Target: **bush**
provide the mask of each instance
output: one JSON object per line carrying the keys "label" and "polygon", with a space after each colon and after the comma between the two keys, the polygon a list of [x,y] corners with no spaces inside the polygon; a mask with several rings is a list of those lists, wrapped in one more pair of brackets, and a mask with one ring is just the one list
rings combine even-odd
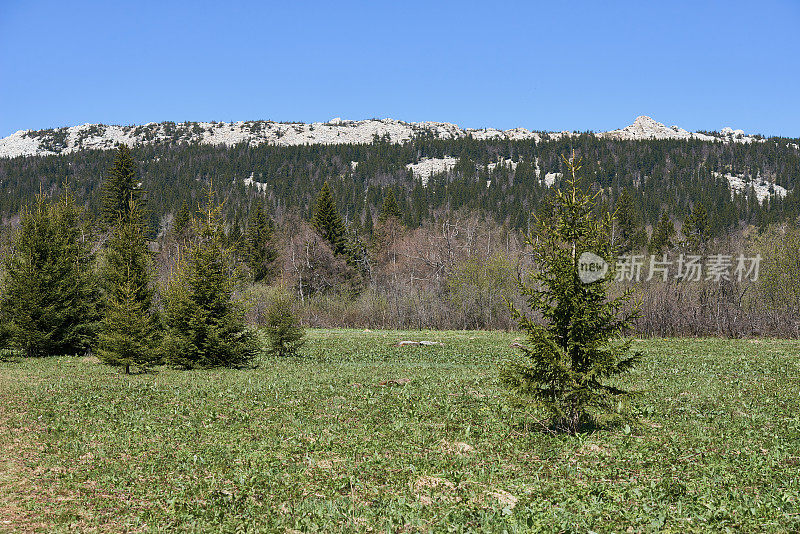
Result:
{"label": "bush", "polygon": [[269,340],[270,346],[267,352],[270,356],[276,356],[280,357],[296,355],[305,343],[305,332],[292,310],[293,298],[285,293],[279,293],[272,303],[267,313],[266,322],[266,332]]}

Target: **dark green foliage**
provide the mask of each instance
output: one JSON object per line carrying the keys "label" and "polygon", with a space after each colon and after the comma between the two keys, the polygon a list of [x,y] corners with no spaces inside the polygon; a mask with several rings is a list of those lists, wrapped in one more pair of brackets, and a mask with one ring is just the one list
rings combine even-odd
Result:
{"label": "dark green foliage", "polygon": [[[0,309],[0,351],[7,348],[9,344],[11,335],[7,322],[2,312],[2,309]],[[3,297],[1,292],[0,295],[0,302],[2,302]]]}
{"label": "dark green foliage", "polygon": [[172,233],[175,237],[182,237],[190,228],[192,217],[192,213],[191,209],[186,201],[184,201],[174,218],[171,229]]}
{"label": "dark green foliage", "polygon": [[379,222],[384,222],[391,217],[399,219],[402,217],[402,212],[398,204],[394,194],[394,190],[390,188],[383,202],[379,218]]}
{"label": "dark green foliage", "polygon": [[312,219],[312,225],[319,233],[330,245],[335,254],[343,254],[346,250],[346,229],[336,205],[335,201],[328,182],[325,182],[318,195]]}
{"label": "dark green foliage", "polygon": [[144,371],[158,361],[157,347],[159,323],[153,308],[153,298],[154,294],[151,262],[146,240],[143,234],[140,210],[132,197],[127,210],[128,219],[120,217],[107,244],[101,268],[102,281],[105,297],[105,306],[98,339],[97,356],[105,363],[124,368],[127,374],[133,366]]}
{"label": "dark green foliage", "polygon": [[623,189],[615,205],[615,214],[618,243],[618,248],[621,253],[628,253],[643,248],[647,243],[647,234],[644,228],[631,196],[627,189]]}
{"label": "dark green foliage", "polygon": [[706,243],[710,237],[710,228],[707,211],[701,203],[698,202],[693,205],[690,215],[684,220],[682,231],[685,237],[685,244],[688,250],[693,251],[699,251]]}
{"label": "dark green foliage", "polygon": [[648,247],[650,252],[653,254],[662,252],[666,249],[671,248],[674,244],[672,239],[675,235],[675,230],[674,225],[668,214],[664,212],[655,227]]}
{"label": "dark green foliage", "polygon": [[126,219],[130,217],[129,208],[131,199],[137,201],[141,195],[137,175],[136,164],[127,145],[121,144],[118,149],[113,163],[108,172],[102,188],[102,219],[105,225],[111,226],[116,225],[120,218]]}
{"label": "dark green foliage", "polygon": [[[295,208],[311,217],[317,195],[326,179],[343,219],[350,221],[367,209],[377,217],[390,188],[403,212],[402,222],[413,229],[447,210],[465,209],[485,214],[515,229],[527,230],[528,218],[548,192],[541,179],[546,173],[563,172],[559,155],[573,147],[584,157],[586,178],[608,191],[630,191],[643,225],[655,226],[664,210],[674,220],[683,220],[694,202],[702,202],[708,211],[712,235],[719,235],[746,222],[764,227],[773,222],[791,220],[800,215],[800,152],[792,147],[799,141],[773,138],[761,143],[718,143],[695,140],[664,140],[626,141],[583,135],[534,142],[527,140],[438,139],[423,133],[403,144],[393,144],[379,138],[377,144],[284,146],[204,146],[191,141],[193,123],[167,125],[176,137],[154,144],[137,145],[135,152],[143,186],[148,192],[149,230],[167,214],[176,214],[184,203],[194,207],[197,184],[219,175],[220,195],[226,199],[224,214],[227,223],[235,218],[235,212],[263,195],[257,188],[242,185],[243,178],[252,174],[255,182],[268,182],[267,207],[272,214]],[[0,199],[0,217],[14,214],[40,190],[57,189],[66,179],[75,186],[76,199],[92,213],[100,212],[102,200],[96,178],[105,175],[116,154],[112,151],[86,150],[60,155],[0,159],[0,173],[4,189]],[[731,194],[727,181],[713,173],[772,177],[791,192],[785,199],[774,198],[760,206],[753,194]],[[440,158],[449,155],[459,157],[459,165],[448,173],[432,176],[425,186],[405,166],[425,158]],[[508,158],[518,164],[515,169],[503,164],[491,170],[485,164]],[[148,133],[149,125],[134,128]],[[354,169],[349,162],[360,162]]]}
{"label": "dark green foliage", "polygon": [[232,296],[238,280],[233,261],[234,254],[225,244],[225,236],[220,218],[220,206],[215,206],[210,189],[207,204],[200,220],[195,220],[193,226],[193,241],[172,276],[164,293],[164,320],[166,329],[163,344],[163,353],[167,363],[185,368],[238,367],[244,365],[256,354],[258,347],[255,336],[244,324],[244,312],[240,303]]}
{"label": "dark green foliage", "polygon": [[292,310],[292,298],[287,294],[280,293],[276,296],[267,313],[265,330],[269,341],[270,346],[267,352],[270,356],[276,356],[280,357],[297,355],[305,343],[305,332]]}
{"label": "dark green foliage", "polygon": [[259,203],[252,212],[244,239],[244,256],[254,282],[269,282],[274,278],[277,268],[275,264],[278,254],[274,232],[274,223],[266,213],[263,204]]}
{"label": "dark green foliage", "polygon": [[613,219],[607,215],[600,221],[591,214],[596,198],[580,190],[576,183],[575,173],[580,167],[571,160],[567,163],[573,177],[566,179],[566,190],[558,190],[546,218],[537,219],[537,224],[525,241],[532,247],[538,270],[534,272],[529,283],[521,283],[520,287],[529,307],[541,313],[545,324],[538,324],[522,311],[514,308],[513,313],[527,337],[522,358],[510,360],[501,366],[500,377],[515,402],[525,404],[531,402],[547,410],[552,428],[573,434],[602,414],[610,412],[626,392],[606,382],[610,379],[629,370],[638,359],[638,354],[629,355],[630,341],[620,337],[630,323],[633,315],[620,312],[629,294],[608,301],[606,291],[613,278],[608,274],[592,283],[583,283],[579,277],[579,258],[586,252],[593,253],[612,265],[615,251],[610,241]]}
{"label": "dark green foliage", "polygon": [[3,283],[2,316],[7,325],[13,344],[30,356],[82,353],[92,345],[96,335],[98,316],[98,286],[94,270],[94,260],[80,223],[81,213],[70,193],[66,192],[58,200],[49,200],[43,194],[37,195],[35,203],[22,211],[19,230],[13,240],[11,251],[4,259],[5,278]]}

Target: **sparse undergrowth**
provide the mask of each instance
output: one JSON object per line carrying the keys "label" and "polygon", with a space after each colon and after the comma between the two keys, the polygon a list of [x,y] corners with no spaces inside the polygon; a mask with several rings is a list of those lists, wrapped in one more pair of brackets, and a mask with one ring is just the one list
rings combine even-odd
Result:
{"label": "sparse undergrowth", "polygon": [[[310,330],[304,358],[266,358],[257,369],[194,371],[159,370],[156,374],[125,376],[88,358],[0,359],[0,530],[81,531],[352,531],[570,531],[621,532],[796,531],[800,528],[800,343],[795,341],[690,339],[636,341],[633,348],[644,351],[643,360],[622,385],[643,392],[637,402],[643,426],[600,430],[572,437],[525,431],[506,408],[497,379],[497,361],[513,353],[514,334],[478,332],[368,332],[349,330]],[[402,339],[442,341],[443,345],[394,347]]]}

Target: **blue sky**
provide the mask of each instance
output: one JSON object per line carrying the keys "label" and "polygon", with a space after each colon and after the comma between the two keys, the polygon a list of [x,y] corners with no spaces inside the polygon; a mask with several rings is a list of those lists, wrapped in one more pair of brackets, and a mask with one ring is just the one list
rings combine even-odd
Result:
{"label": "blue sky", "polygon": [[36,129],[88,123],[133,124],[171,120],[234,120],[325,121],[333,117],[356,119],[389,117],[409,121],[436,120],[472,127],[525,128],[541,130],[607,130],[625,126],[642,114],[692,130],[716,130],[728,125],[752,133],[800,137],[800,32],[800,1],[651,1],[445,2],[408,0],[393,2],[302,2],[74,1],[0,0],[0,137],[21,129]]}

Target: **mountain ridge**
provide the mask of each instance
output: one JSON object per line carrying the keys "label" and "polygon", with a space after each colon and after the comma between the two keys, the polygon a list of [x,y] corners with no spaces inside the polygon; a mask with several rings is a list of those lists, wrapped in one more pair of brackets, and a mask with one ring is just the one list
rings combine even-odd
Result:
{"label": "mountain ridge", "polygon": [[[270,144],[281,146],[312,144],[370,144],[377,137],[395,143],[403,143],[419,135],[428,134],[441,139],[455,139],[469,136],[481,140],[532,140],[536,142],[578,135],[577,132],[546,132],[517,128],[502,130],[491,128],[463,128],[451,123],[429,121],[421,122],[407,122],[391,119],[346,120],[335,118],[327,122],[308,123],[264,121],[157,123],[127,126],[90,124],[42,130],[20,130],[0,140],[0,158],[62,154],[91,149],[111,150],[122,143],[131,145],[176,142],[196,143],[231,146],[245,142],[251,145]],[[724,128],[715,135],[688,131],[677,126],[668,127],[642,114],[632,124],[621,129],[595,133],[591,135],[623,140],[646,140],[673,139],[747,143],[764,140],[759,137],[747,135],[741,130]]]}

